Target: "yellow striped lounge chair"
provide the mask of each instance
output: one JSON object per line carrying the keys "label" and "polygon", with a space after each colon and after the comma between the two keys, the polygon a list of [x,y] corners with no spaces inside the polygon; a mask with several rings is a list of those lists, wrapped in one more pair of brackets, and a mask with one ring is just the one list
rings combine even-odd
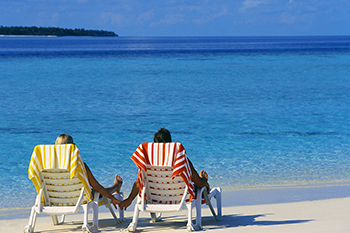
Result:
{"label": "yellow striped lounge chair", "polygon": [[[136,203],[132,222],[128,226],[128,231],[135,231],[137,226],[138,219],[140,211],[145,212],[150,212],[152,221],[153,222],[160,220],[161,213],[170,212],[176,212],[187,208],[188,216],[187,230],[190,231],[202,229],[201,218],[201,204],[207,204],[212,212],[214,217],[218,221],[221,217],[221,188],[212,188],[209,193],[205,187],[198,190],[196,195],[192,181],[191,170],[187,158],[185,149],[181,143],[173,142],[175,143],[141,143],[131,158],[139,169],[138,180],[140,188],[138,198]],[[196,224],[192,224],[192,209],[196,206]],[[214,210],[211,201],[214,197],[216,200],[217,214]],[[205,200],[201,198],[203,193]]]}
{"label": "yellow striped lounge chair", "polygon": [[[83,232],[96,232],[98,229],[98,212],[99,202],[105,204],[110,210],[114,218],[119,222],[113,211],[107,198],[99,199],[100,194],[95,191],[94,198],[92,195],[85,168],[78,149],[76,145],[72,144],[64,144],[60,145],[37,145],[34,149],[31,159],[28,171],[29,179],[31,179],[35,187],[38,194],[34,205],[32,208],[28,224],[24,229],[24,232],[34,232],[37,215],[42,214],[51,215],[54,226],[63,223],[66,214],[73,214],[83,209],[84,215],[82,228]],[[93,212],[93,218],[91,227],[88,223],[88,211],[90,208]],[[58,221],[57,215],[62,215],[61,221]]]}

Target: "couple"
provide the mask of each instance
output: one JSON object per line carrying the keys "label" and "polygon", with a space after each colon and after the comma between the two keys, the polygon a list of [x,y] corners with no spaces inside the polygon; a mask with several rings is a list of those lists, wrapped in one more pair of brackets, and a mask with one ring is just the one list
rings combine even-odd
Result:
{"label": "couple", "polygon": [[[115,198],[112,194],[114,193],[118,193],[120,190],[123,182],[122,178],[118,175],[115,176],[114,185],[108,188],[105,188],[99,184],[92,174],[88,166],[84,163],[87,173],[89,182],[93,189],[98,192],[102,195],[112,200],[113,205],[119,205],[122,210],[130,206],[132,202],[139,193],[139,185],[138,180],[135,181],[130,194],[124,201],[120,201]],[[207,190],[209,190],[208,177],[207,173],[205,171],[201,170],[199,174],[195,169],[190,160],[188,159],[192,175],[192,180],[194,183],[195,187],[201,188],[205,186],[207,187]],[[155,133],[154,138],[154,142],[159,143],[163,143],[172,142],[170,133],[166,128],[161,128]],[[56,139],[56,144],[64,144],[73,143],[73,139],[70,135],[62,134]]]}

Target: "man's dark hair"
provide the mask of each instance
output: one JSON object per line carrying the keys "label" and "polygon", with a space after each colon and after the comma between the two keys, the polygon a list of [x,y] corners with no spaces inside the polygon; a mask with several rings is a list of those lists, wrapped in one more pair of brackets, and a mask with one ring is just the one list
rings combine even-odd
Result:
{"label": "man's dark hair", "polygon": [[154,142],[162,143],[171,142],[172,142],[171,135],[170,133],[167,129],[163,128],[162,128],[158,130],[159,131],[154,134]]}

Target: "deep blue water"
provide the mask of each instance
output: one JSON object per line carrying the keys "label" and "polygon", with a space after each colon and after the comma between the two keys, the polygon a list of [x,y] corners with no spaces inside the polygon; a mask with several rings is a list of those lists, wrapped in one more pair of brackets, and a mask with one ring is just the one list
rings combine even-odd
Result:
{"label": "deep blue water", "polygon": [[290,185],[349,182],[350,178],[350,37],[177,37],[153,38],[34,37],[0,37],[0,201],[0,208],[28,207],[34,203],[36,192],[26,173],[34,145],[53,143],[59,134],[67,133],[72,135],[81,152],[83,159],[103,186],[112,185],[114,174],[120,174],[124,179],[124,192],[128,193],[137,174],[137,169],[129,158],[141,142],[152,141],[154,133],[163,126],[171,131],[173,140],[182,143],[196,168],[205,170],[209,173],[211,186],[222,186],[224,190],[275,185]]}

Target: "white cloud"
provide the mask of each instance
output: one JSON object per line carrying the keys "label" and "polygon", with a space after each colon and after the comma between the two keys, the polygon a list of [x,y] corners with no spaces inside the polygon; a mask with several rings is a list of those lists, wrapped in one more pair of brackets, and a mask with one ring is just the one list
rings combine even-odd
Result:
{"label": "white cloud", "polygon": [[242,11],[246,10],[247,9],[254,8],[262,4],[266,4],[264,0],[243,0],[245,1],[241,4],[244,5],[239,9]]}
{"label": "white cloud", "polygon": [[101,16],[101,20],[103,25],[109,24],[119,26],[124,26],[126,25],[126,21],[124,16],[122,14],[118,14],[109,12],[107,13],[102,13]]}
{"label": "white cloud", "polygon": [[137,19],[136,23],[142,25],[147,21],[148,21],[154,18],[154,10],[149,10],[151,11],[148,11],[139,15],[139,17]]}
{"label": "white cloud", "polygon": [[166,14],[165,17],[157,22],[152,23],[151,26],[166,25],[174,25],[178,23],[181,23],[185,22],[185,15],[183,14]]}
{"label": "white cloud", "polygon": [[52,19],[58,19],[60,15],[58,12],[54,12],[51,16]]}
{"label": "white cloud", "polygon": [[223,16],[227,15],[228,9],[223,7],[219,12],[213,14],[205,15],[202,17],[198,19],[194,19],[193,22],[200,24],[204,24],[208,22],[210,22],[216,19],[217,18],[219,18]]}
{"label": "white cloud", "polygon": [[301,18],[295,15],[287,14],[288,13],[284,13],[282,14],[281,15],[281,23],[289,24],[293,24],[297,21],[301,19]]}

